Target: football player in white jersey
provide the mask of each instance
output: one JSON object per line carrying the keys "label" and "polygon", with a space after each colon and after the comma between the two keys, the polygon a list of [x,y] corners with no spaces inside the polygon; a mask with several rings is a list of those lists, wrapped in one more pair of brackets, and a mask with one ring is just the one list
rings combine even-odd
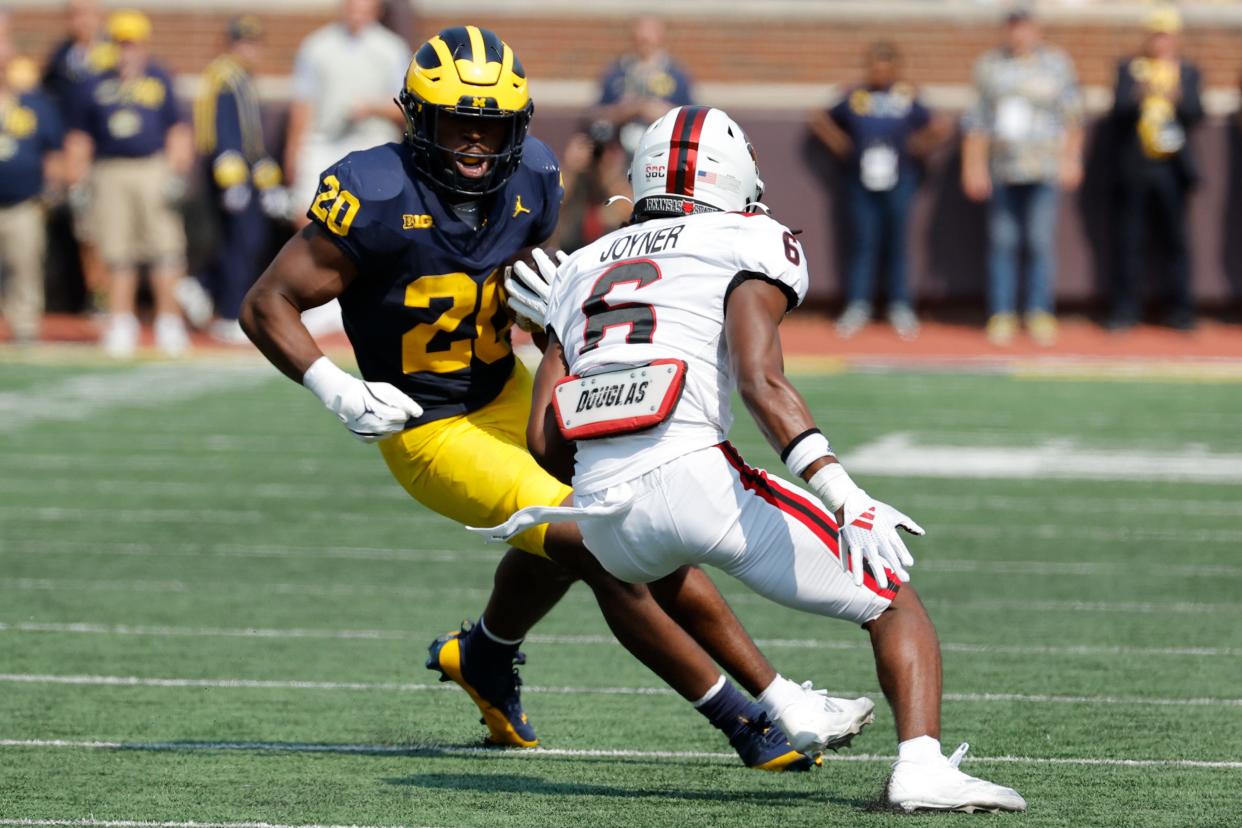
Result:
{"label": "football player in white jersey", "polygon": [[[588,548],[608,571],[624,581],[648,583],[690,563],[715,565],[779,604],[859,624],[870,633],[880,684],[895,714],[900,748],[886,792],[889,804],[907,810],[1024,810],[1027,804],[1015,790],[966,775],[957,768],[967,745],[945,758],[940,738],[941,662],[937,634],[905,571],[913,562],[897,530],[924,534],[914,520],[869,495],[851,480],[799,394],[784,375],[778,325],[803,299],[809,284],[804,254],[793,233],[755,206],[763,189],[751,146],[741,128],[718,109],[682,106],[650,125],[630,167],[635,196],[633,223],[572,254],[560,267],[518,267],[509,280],[510,302],[520,315],[546,326],[550,341],[537,376],[528,439],[530,450],[551,472],[573,481],[575,509],[526,509],[490,532],[496,540],[535,522],[576,519]],[[745,463],[728,441],[734,388],[793,476],[802,479],[815,495]],[[781,678],[758,699],[797,745],[800,725],[783,717],[783,707],[800,699],[799,686]]]}

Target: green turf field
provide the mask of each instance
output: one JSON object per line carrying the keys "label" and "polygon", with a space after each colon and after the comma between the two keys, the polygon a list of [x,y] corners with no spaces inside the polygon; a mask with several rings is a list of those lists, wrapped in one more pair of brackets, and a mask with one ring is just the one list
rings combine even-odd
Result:
{"label": "green turf field", "polygon": [[[391,826],[766,826],[907,824],[911,818],[873,811],[895,746],[887,712],[848,750],[811,775],[769,775],[742,769],[717,733],[613,642],[585,590],[576,586],[526,645],[527,708],[548,752],[480,751],[483,730],[467,697],[422,668],[426,642],[482,609],[497,552],[407,500],[373,448],[357,444],[305,392],[260,367],[36,365],[0,362],[0,825],[137,822]],[[970,741],[966,770],[1015,787],[1031,802],[1027,815],[918,817],[913,819],[1031,825],[1242,825],[1242,466],[1242,385],[1018,379],[999,375],[882,372],[799,379],[823,425],[844,455],[897,432],[919,445],[955,447],[965,458],[982,449],[1096,451],[1104,479],[1113,455],[1147,455],[1151,462],[1128,480],[990,477],[855,475],[871,492],[912,514],[930,533],[910,546],[919,562],[913,573],[945,642],[945,749]],[[721,586],[780,671],[833,689],[879,695],[864,634],[846,624],[804,616],[764,603],[721,575]],[[755,465],[776,462],[744,417],[734,441]],[[1176,482],[1154,482],[1163,458],[1176,455],[1189,471]]]}

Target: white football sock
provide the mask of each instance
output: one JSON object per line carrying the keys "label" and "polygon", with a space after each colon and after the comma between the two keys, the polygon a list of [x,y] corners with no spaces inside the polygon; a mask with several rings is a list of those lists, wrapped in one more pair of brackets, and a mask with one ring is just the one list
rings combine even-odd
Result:
{"label": "white football sock", "polygon": [[724,688],[726,680],[722,674],[703,697],[692,703],[693,708],[699,708],[708,702]]}
{"label": "white football sock", "polygon": [[512,640],[506,640],[495,635],[489,630],[484,622],[482,615],[480,615],[479,622],[479,626],[485,636],[491,640],[499,644],[509,646],[514,646],[522,643],[523,638]]}
{"label": "white football sock", "polygon": [[771,718],[775,719],[780,711],[784,710],[787,706],[802,699],[805,692],[799,684],[783,677],[778,673],[772,682],[757,698],[757,702],[761,705]]}
{"label": "white football sock", "polygon": [[943,754],[939,740],[924,735],[898,743],[898,760],[903,761],[911,761],[917,763],[925,763],[943,759]]}

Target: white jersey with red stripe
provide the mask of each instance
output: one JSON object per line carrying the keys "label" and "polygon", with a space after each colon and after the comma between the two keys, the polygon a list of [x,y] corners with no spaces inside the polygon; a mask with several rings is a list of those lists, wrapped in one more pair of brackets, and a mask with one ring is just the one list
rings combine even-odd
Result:
{"label": "white jersey with red stripe", "polygon": [[667,420],[649,431],[578,442],[574,486],[578,493],[593,492],[639,476],[672,459],[724,441],[732,424],[731,397],[735,384],[724,336],[725,304],[731,290],[746,279],[760,279],[778,286],[786,295],[790,311],[804,299],[809,284],[803,249],[788,229],[765,214],[720,212],[651,220],[618,230],[577,251],[557,272],[547,319],[563,348],[570,372],[579,376],[666,359],[682,360],[687,366],[683,395]]}

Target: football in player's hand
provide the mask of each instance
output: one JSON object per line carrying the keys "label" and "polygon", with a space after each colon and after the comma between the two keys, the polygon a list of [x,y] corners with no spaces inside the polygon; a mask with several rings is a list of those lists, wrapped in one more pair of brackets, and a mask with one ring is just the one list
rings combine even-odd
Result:
{"label": "football in player's hand", "polygon": [[[506,274],[508,268],[512,267],[516,262],[523,262],[537,277],[540,271],[538,265],[533,256],[533,252],[537,246],[533,245],[522,248],[507,260],[501,267],[502,274]],[[528,333],[535,333],[542,332],[543,328],[538,324],[519,313],[514,312],[516,326]],[[515,272],[512,278],[524,284],[528,282]],[[550,250],[544,247],[544,251],[552,255]]]}
{"label": "football in player's hand", "polygon": [[[502,274],[504,269],[510,267],[520,261],[524,263],[537,273],[538,269],[537,264],[533,257],[533,251],[538,247],[533,245],[522,248],[505,261],[501,268]],[[545,248],[545,252],[549,252]]]}

